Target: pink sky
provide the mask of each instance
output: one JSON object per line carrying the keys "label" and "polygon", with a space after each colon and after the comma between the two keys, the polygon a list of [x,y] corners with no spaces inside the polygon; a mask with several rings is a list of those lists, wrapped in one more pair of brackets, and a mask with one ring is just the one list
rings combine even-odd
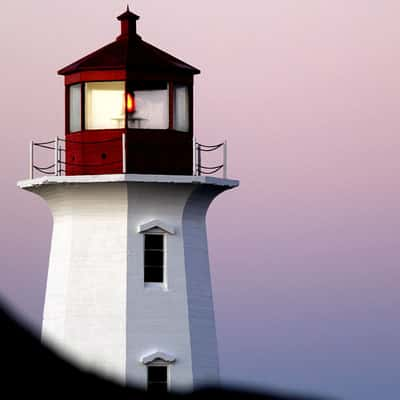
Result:
{"label": "pink sky", "polygon": [[[227,138],[229,145],[229,176],[240,179],[242,187],[217,198],[208,216],[209,240],[222,375],[226,381],[307,391],[351,399],[395,398],[400,391],[399,361],[400,203],[400,112],[400,3],[396,0],[316,0],[182,1],[137,0],[131,7],[140,15],[139,34],[147,41],[202,69],[202,74],[196,80],[196,133],[202,143],[211,144]],[[98,0],[60,2],[4,0],[1,6],[0,38],[2,87],[0,97],[3,155],[0,159],[2,173],[0,294],[38,329],[40,325],[46,279],[51,220],[47,207],[40,199],[16,189],[15,182],[28,176],[28,142],[32,139],[47,139],[64,133],[63,82],[55,71],[117,37],[120,27],[115,18],[126,8],[126,2]]]}

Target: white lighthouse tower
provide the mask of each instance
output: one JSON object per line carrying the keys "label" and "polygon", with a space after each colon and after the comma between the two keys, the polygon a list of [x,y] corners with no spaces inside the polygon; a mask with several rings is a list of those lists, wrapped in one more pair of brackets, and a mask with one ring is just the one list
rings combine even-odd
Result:
{"label": "white lighthouse tower", "polygon": [[[151,391],[187,391],[218,382],[218,359],[205,220],[208,207],[214,198],[223,191],[238,186],[238,181],[227,179],[226,143],[207,147],[196,142],[193,132],[193,77],[201,71],[143,41],[136,31],[137,16],[128,10],[117,18],[121,21],[121,33],[115,41],[59,71],[65,77],[66,93],[66,137],[31,145],[31,178],[18,183],[19,187],[41,196],[48,204],[53,216],[53,228],[42,330],[43,340],[81,367],[95,371],[124,383],[136,385]],[[49,165],[38,165],[37,151],[51,151],[55,160]],[[208,151],[220,151],[223,162],[214,166],[204,163]]]}

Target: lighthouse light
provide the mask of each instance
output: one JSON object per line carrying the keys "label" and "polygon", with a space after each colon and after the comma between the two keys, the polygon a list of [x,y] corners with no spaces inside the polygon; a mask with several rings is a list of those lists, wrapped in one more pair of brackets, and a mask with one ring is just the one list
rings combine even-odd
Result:
{"label": "lighthouse light", "polygon": [[[53,346],[76,363],[77,367],[107,377],[124,386],[135,384],[153,394],[190,392],[206,385],[217,386],[219,379],[217,342],[207,247],[206,214],[213,199],[223,191],[237,187],[239,182],[227,179],[227,144],[201,145],[193,133],[194,76],[200,73],[198,69],[142,40],[135,29],[139,17],[128,9],[118,17],[122,30],[116,40],[58,71],[65,79],[65,138],[57,136],[54,140],[29,143],[29,180],[20,182],[19,186],[42,197],[48,202],[54,217],[53,231],[42,330],[43,344]],[[218,161],[208,152],[221,151]],[[52,159],[48,164],[44,152],[47,148]],[[208,177],[220,171],[223,177]],[[47,107],[43,106],[45,119]]]}

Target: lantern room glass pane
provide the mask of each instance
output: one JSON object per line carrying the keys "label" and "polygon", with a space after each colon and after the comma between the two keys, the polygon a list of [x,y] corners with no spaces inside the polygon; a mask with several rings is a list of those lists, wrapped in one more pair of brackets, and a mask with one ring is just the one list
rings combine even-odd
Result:
{"label": "lantern room glass pane", "polygon": [[125,127],[125,106],[124,102],[125,84],[123,81],[112,81],[108,82],[92,82],[86,83],[85,98],[85,113],[86,129],[121,129]]}
{"label": "lantern room glass pane", "polygon": [[128,128],[137,129],[167,129],[169,125],[169,99],[168,86],[167,82],[130,82],[127,94],[127,106]]}
{"label": "lantern room glass pane", "polygon": [[178,131],[189,132],[189,91],[188,87],[183,85],[175,84],[174,87],[174,129]]}
{"label": "lantern room glass pane", "polygon": [[69,132],[76,132],[81,130],[81,84],[77,84],[69,86]]}

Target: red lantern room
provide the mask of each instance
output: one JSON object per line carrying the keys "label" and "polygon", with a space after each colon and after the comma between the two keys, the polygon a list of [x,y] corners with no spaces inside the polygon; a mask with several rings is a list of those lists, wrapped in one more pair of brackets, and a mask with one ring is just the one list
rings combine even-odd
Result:
{"label": "red lantern room", "polygon": [[121,23],[121,32],[115,41],[60,70],[59,74],[65,76],[66,102],[65,170],[66,175],[88,175],[124,173],[174,175],[193,175],[193,77],[200,71],[144,41],[137,33],[136,24],[139,17],[128,10],[117,18]]}

